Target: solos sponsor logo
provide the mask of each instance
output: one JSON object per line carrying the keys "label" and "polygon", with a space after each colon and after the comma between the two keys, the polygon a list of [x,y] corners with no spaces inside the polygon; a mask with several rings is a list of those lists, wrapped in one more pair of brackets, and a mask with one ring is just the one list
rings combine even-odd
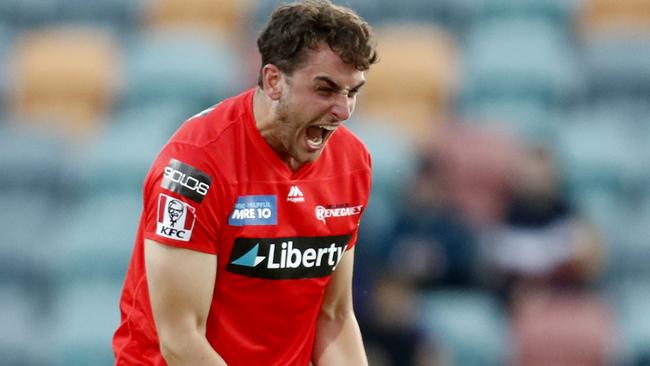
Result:
{"label": "solos sponsor logo", "polygon": [[306,201],[303,194],[297,185],[292,185],[294,186],[291,186],[290,190],[287,196],[287,201],[297,203]]}
{"label": "solos sponsor logo", "polygon": [[229,225],[234,226],[277,225],[277,200],[275,195],[250,195],[248,196],[239,196],[231,213],[228,221]]}
{"label": "solos sponsor logo", "polygon": [[211,178],[205,173],[176,159],[171,159],[168,164],[164,169],[164,175],[161,183],[161,187],[184,196],[198,203],[200,203],[208,192],[211,182]]}
{"label": "solos sponsor logo", "polygon": [[156,233],[161,236],[171,239],[183,241],[189,241],[191,236],[195,220],[195,208],[182,201],[173,198],[164,194],[160,194],[158,204],[157,224]]}
{"label": "solos sponsor logo", "polygon": [[347,235],[344,236],[311,237],[271,238],[237,238],[234,243],[227,268],[228,271],[250,277],[269,279],[291,279],[316,278],[331,275],[342,259],[351,236]]}
{"label": "solos sponsor logo", "polygon": [[325,206],[317,206],[315,209],[315,214],[316,218],[324,223],[326,222],[326,219],[331,218],[353,216],[360,215],[363,205],[351,206],[347,205]]}

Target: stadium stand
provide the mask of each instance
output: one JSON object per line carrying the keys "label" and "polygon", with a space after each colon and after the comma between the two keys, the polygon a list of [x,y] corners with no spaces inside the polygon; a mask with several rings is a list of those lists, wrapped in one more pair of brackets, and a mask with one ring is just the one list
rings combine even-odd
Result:
{"label": "stadium stand", "polygon": [[485,365],[504,365],[508,357],[508,338],[506,318],[499,305],[498,301],[492,294],[465,290],[434,290],[421,294],[420,318],[422,323],[439,342],[444,351],[448,353],[452,364],[472,366]]}
{"label": "stadium stand", "polygon": [[631,279],[620,282],[611,289],[610,294],[616,307],[616,319],[619,325],[619,333],[616,339],[618,342],[618,359],[622,364],[631,365],[642,365],[647,362],[648,352],[650,348],[650,315],[647,311],[647,305],[650,300],[650,293],[648,285],[648,278],[641,279]]}
{"label": "stadium stand", "polygon": [[144,24],[149,28],[198,28],[209,34],[218,34],[235,36],[246,30],[247,22],[254,3],[249,0],[161,0],[148,2],[144,17]]}
{"label": "stadium stand", "polygon": [[[647,309],[650,284],[650,170],[650,126],[650,1],[638,0],[334,0],[357,9],[378,30],[381,61],[369,73],[350,127],[365,141],[373,155],[373,195],[360,228],[355,295],[360,309],[372,309],[377,279],[386,276],[414,290],[419,302],[404,298],[385,299],[396,308],[413,309],[419,323],[396,342],[375,342],[370,357],[388,366],[403,364],[381,356],[411,353],[407,339],[430,339],[434,352],[425,361],[461,365],[533,365],[545,355],[566,353],[549,351],[549,339],[586,347],[590,364],[647,365],[650,358],[650,320]],[[0,226],[0,364],[6,366],[111,365],[110,339],[119,319],[117,301],[139,214],[141,184],[154,156],[184,119],[252,85],[258,68],[253,38],[280,0],[191,0],[0,0],[0,127]],[[467,216],[472,236],[482,240],[502,222],[509,189],[508,155],[517,153],[516,144],[549,148],[559,163],[570,203],[602,232],[606,266],[601,276],[586,284],[593,302],[576,300],[577,290],[541,309],[533,302],[522,302],[516,312],[490,284],[498,274],[480,269],[478,281],[417,283],[400,276],[416,267],[400,250],[391,234],[403,211],[417,213],[407,197],[422,154],[448,164],[439,177],[452,187],[446,212],[456,218]],[[366,339],[376,341],[385,336],[371,318],[361,322]],[[451,268],[440,258],[428,258],[431,273]],[[398,311],[384,316],[388,322],[401,315]],[[434,233],[433,226],[417,232]]]}
{"label": "stadium stand", "polygon": [[650,3],[644,0],[586,0],[581,9],[578,22],[586,31],[593,34],[618,32],[632,34],[641,32],[646,34],[650,29]]}
{"label": "stadium stand", "polygon": [[59,294],[52,313],[52,340],[56,350],[50,365],[65,366],[109,365],[114,363],[113,351],[110,347],[112,334],[119,324],[119,297],[121,282],[91,279],[92,280],[79,280],[71,283],[67,283],[59,288]]}
{"label": "stadium stand", "polygon": [[603,365],[610,364],[614,358],[615,348],[614,338],[615,332],[611,310],[599,297],[572,291],[573,292],[543,293],[524,294],[514,307],[513,314],[514,360],[513,365],[537,366],[544,365]]}
{"label": "stadium stand", "polygon": [[9,279],[37,289],[45,287],[48,269],[51,265],[45,253],[49,247],[49,237],[41,235],[53,229],[56,225],[56,215],[62,212],[57,208],[66,200],[66,191],[61,184],[62,169],[65,152],[61,142],[51,136],[9,125],[0,125],[0,169],[2,173],[3,189],[0,196],[3,208],[0,212],[0,220],[3,224],[3,238],[0,242],[0,279]]}
{"label": "stadium stand", "polygon": [[84,24],[105,27],[114,29],[118,28],[133,29],[141,16],[141,9],[145,2],[140,0],[107,0],[100,2],[87,2],[79,0],[69,0],[65,1],[55,0],[4,0],[0,6],[0,19],[5,18],[7,22],[18,29],[25,30],[67,24]]}
{"label": "stadium stand", "polygon": [[573,51],[568,39],[550,24],[539,20],[509,19],[480,24],[469,30],[464,46],[463,84],[460,114],[464,116],[463,120],[502,121],[523,137],[536,136],[541,132],[545,135],[552,135],[551,118],[554,112],[561,112],[563,107],[575,103],[581,94],[582,86],[581,74],[575,64]]}
{"label": "stadium stand", "polygon": [[47,338],[41,336],[47,329],[43,324],[44,319],[37,306],[39,299],[33,292],[18,284],[0,281],[0,321],[5,331],[0,332],[0,361],[1,365],[14,366],[26,365],[33,366],[45,366],[52,357],[48,344],[44,342],[33,342],[33,340]]}
{"label": "stadium stand", "polygon": [[398,122],[402,129],[414,140],[433,134],[436,128],[446,120],[452,106],[451,104],[457,82],[457,57],[455,43],[450,34],[443,30],[420,24],[421,25],[388,26],[378,29],[378,41],[381,45],[382,59],[368,74],[369,83],[364,89],[357,112],[363,116]]}
{"label": "stadium stand", "polygon": [[[0,19],[0,62],[6,64],[8,56],[8,49],[10,48],[13,37],[13,29],[1,20]],[[5,67],[0,72],[0,124],[3,119],[5,112],[6,106],[5,101],[9,86],[7,79],[9,75]]]}
{"label": "stadium stand", "polygon": [[140,33],[125,48],[125,91],[122,97],[124,106],[140,106],[150,103],[159,105],[171,102],[181,102],[189,104],[194,110],[199,111],[240,90],[243,74],[236,50],[226,42],[216,36],[179,28]]}
{"label": "stadium stand", "polygon": [[[130,244],[133,240],[142,207],[140,195],[135,192],[126,192],[122,194],[115,193],[99,195],[91,195],[81,201],[77,207],[72,207],[60,218],[69,223],[70,228],[61,232],[55,240],[57,262],[61,268],[58,280],[64,283],[72,282],[77,279],[107,278],[119,283],[126,271],[132,248]],[[93,211],[93,215],[86,214]]]}
{"label": "stadium stand", "polygon": [[542,2],[534,0],[465,0],[473,10],[473,22],[499,21],[504,19],[519,18],[538,19],[564,29],[568,30],[567,27],[571,22],[572,18],[578,10],[580,0],[551,0]]}
{"label": "stadium stand", "polygon": [[158,152],[176,128],[196,110],[189,112],[191,108],[182,103],[178,102],[158,105],[143,105],[139,107],[128,108],[116,114],[103,131],[100,136],[83,144],[66,162],[66,185],[76,187],[79,194],[84,195],[89,195],[114,192],[140,192],[144,177]]}
{"label": "stadium stand", "polygon": [[114,91],[113,82],[118,79],[119,65],[119,50],[110,35],[98,29],[86,28],[65,27],[36,30],[28,32],[18,37],[8,63],[11,68],[10,109],[16,118],[48,128],[54,126],[68,135],[83,135],[96,131],[98,119],[109,112]]}
{"label": "stadium stand", "polygon": [[582,62],[588,75],[590,96],[595,100],[599,101],[615,98],[620,96],[645,100],[650,96],[650,66],[647,61],[650,57],[650,32],[645,36],[622,37],[614,34],[609,37],[604,37],[591,39],[587,37],[583,42]]}

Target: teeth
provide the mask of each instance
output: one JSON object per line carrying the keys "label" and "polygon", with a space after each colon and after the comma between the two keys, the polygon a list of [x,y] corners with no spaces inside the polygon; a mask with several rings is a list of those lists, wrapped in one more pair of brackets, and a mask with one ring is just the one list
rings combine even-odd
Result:
{"label": "teeth", "polygon": [[319,125],[321,126],[317,126],[319,127],[326,130],[330,131],[334,131],[336,128],[336,126],[324,125]]}
{"label": "teeth", "polygon": [[318,137],[316,138],[307,140],[313,147],[317,147],[321,145],[323,141],[323,139],[322,137]]}

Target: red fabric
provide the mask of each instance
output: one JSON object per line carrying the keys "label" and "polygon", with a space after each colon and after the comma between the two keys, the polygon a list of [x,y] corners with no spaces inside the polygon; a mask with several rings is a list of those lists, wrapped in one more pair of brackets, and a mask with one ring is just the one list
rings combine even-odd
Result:
{"label": "red fabric", "polygon": [[[144,237],[161,243],[217,255],[218,263],[215,291],[207,323],[207,340],[230,366],[273,365],[309,365],[315,334],[316,319],[330,276],[278,280],[246,276],[232,272],[227,268],[235,240],[239,238],[281,238],[350,235],[349,250],[356,240],[360,214],[318,220],[315,213],[317,206],[334,207],[367,206],[370,186],[370,157],[362,143],[345,127],[339,128],[330,139],[319,159],[292,173],[265,141],[255,126],[252,111],[253,89],[224,101],[212,110],[186,121],[163,149],[151,168],[144,185],[144,207],[120,303],[122,321],[114,335],[113,343],[117,365],[166,365],[161,356],[149,300],[144,261]],[[161,187],[164,169],[172,157],[205,173],[212,179],[209,190],[200,203]],[[190,239],[186,242],[158,235],[157,224],[166,209],[158,203],[161,193],[194,208],[195,220]],[[276,196],[277,225],[229,225],[229,219],[239,197],[252,195]],[[286,198],[292,187],[297,185],[304,197],[304,202],[291,202]]]}

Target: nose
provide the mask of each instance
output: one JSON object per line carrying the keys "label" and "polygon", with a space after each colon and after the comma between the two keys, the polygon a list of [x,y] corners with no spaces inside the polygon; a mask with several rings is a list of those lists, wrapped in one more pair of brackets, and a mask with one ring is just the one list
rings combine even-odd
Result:
{"label": "nose", "polygon": [[354,107],[354,98],[348,96],[344,94],[340,94],[336,96],[336,97],[332,106],[332,114],[336,119],[338,121],[344,121],[350,118],[352,112]]}

